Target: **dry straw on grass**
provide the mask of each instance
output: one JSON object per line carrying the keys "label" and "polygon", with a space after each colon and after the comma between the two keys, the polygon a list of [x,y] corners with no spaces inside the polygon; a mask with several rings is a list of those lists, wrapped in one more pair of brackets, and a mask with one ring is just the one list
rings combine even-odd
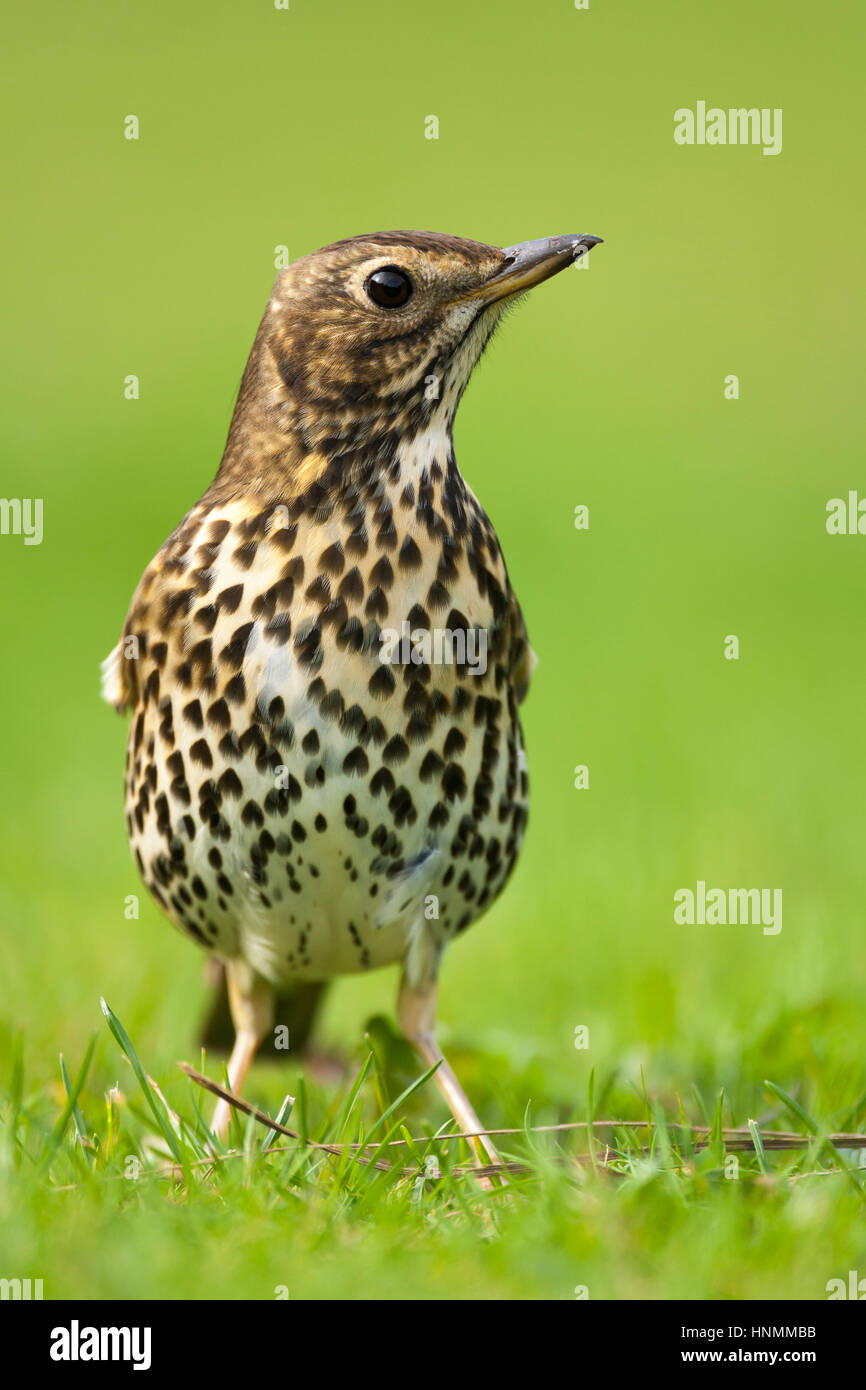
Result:
{"label": "dry straw on grass", "polygon": [[[753,1136],[757,1133],[764,1151],[798,1150],[815,1143],[815,1136],[788,1131],[760,1130],[756,1127],[721,1128],[717,1135],[728,1151],[759,1152]],[[400,1147],[412,1143],[419,1146],[480,1137],[480,1133],[449,1132],[413,1140],[391,1139],[384,1144],[372,1143],[329,1144],[306,1140],[306,1146],[338,1157],[352,1151],[359,1162],[384,1171],[398,1171],[396,1166],[381,1158],[373,1159],[365,1150]],[[650,1137],[657,1127],[652,1121],[611,1119],[533,1126],[526,1129],[508,1128],[484,1130],[483,1134],[493,1137],[515,1135],[578,1132],[591,1130],[593,1134],[620,1129],[646,1131]],[[191,1080],[227,1102],[243,1114],[252,1116],[257,1122],[290,1139],[301,1140],[298,1132],[279,1123],[257,1107],[182,1062],[179,1066]],[[528,1172],[526,1165],[512,1161],[494,1164],[460,1166],[451,1171],[459,1173],[469,1173],[479,1178],[504,1173]],[[708,1147],[713,1132],[710,1127],[672,1122],[665,1127],[689,1134],[695,1150]],[[848,1133],[831,1133],[821,1141],[835,1149],[866,1149],[866,1134]],[[597,1167],[609,1167],[608,1157],[593,1157],[585,1154],[572,1156],[576,1163],[591,1163]],[[404,1176],[418,1176],[418,1167],[402,1168]]]}

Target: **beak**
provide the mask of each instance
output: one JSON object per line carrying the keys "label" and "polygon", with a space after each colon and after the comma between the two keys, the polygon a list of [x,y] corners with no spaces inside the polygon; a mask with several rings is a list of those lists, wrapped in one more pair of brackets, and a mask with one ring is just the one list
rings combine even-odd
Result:
{"label": "beak", "polygon": [[588,253],[591,248],[603,240],[599,237],[581,234],[559,236],[520,243],[505,249],[505,263],[495,275],[466,298],[479,298],[485,303],[491,303],[511,295],[523,292],[551,277]]}

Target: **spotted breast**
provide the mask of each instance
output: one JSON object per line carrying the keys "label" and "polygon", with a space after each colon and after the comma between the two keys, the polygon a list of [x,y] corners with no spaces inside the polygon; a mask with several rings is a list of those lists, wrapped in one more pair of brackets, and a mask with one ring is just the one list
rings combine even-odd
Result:
{"label": "spotted breast", "polygon": [[514,864],[526,819],[527,786],[514,675],[528,660],[523,625],[492,526],[462,478],[445,443],[442,456],[418,465],[411,449],[398,449],[390,466],[323,505],[317,490],[293,501],[221,497],[219,487],[204,496],[158,553],[141,582],[108,675],[133,708],[127,767],[127,824],[136,862],[151,892],[176,925],[223,958],[241,957],[275,985],[297,976],[321,978],[387,964],[413,953],[435,956],[493,900]]}

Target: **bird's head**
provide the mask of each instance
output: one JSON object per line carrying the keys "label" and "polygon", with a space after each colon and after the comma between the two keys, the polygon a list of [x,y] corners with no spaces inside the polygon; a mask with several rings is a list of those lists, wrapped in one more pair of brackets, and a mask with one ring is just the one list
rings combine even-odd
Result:
{"label": "bird's head", "polygon": [[277,279],[245,375],[226,454],[246,429],[261,439],[266,420],[283,435],[290,453],[349,459],[374,447],[387,449],[432,427],[447,430],[470,375],[508,302],[580,259],[600,238],[583,235],[558,236],[502,249],[454,236],[420,232],[396,231],[355,237],[326,247],[291,264]]}

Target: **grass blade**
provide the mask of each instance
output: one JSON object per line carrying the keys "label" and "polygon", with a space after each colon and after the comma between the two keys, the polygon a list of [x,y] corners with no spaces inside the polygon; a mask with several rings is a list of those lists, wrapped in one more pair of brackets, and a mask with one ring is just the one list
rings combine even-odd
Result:
{"label": "grass blade", "polygon": [[100,1004],[110,1030],[130,1063],[156,1122],[177,1162],[182,1166],[184,1161],[175,1133],[168,1123],[162,1106],[158,1104],[131,1041],[122,1025],[105,1000],[101,996]]}
{"label": "grass blade", "polygon": [[47,1169],[54,1154],[60,1145],[69,1122],[77,1106],[77,1101],[83,1087],[89,1069],[96,1043],[96,1036],[95,1032],[91,1037],[80,1069],[74,1085],[67,1093],[67,1100],[47,1145],[42,1164],[43,1170]]}

